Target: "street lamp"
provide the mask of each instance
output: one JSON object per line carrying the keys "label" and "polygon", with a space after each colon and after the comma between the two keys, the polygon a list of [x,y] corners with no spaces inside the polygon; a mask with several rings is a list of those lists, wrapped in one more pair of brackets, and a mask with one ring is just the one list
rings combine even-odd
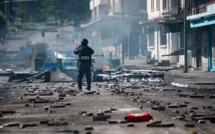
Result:
{"label": "street lamp", "polygon": [[188,68],[187,61],[188,63],[187,58],[187,22],[186,24],[187,18],[186,19],[187,15],[187,7],[186,0],[184,0],[184,73],[188,73]]}
{"label": "street lamp", "polygon": [[141,33],[142,35],[142,26],[143,22],[141,21],[139,21],[140,28],[139,33],[139,55],[141,59],[142,55],[142,50],[141,43],[142,45],[142,40],[141,37],[142,39]]}
{"label": "street lamp", "polygon": [[122,12],[121,17],[121,39],[122,49],[122,53],[121,51],[122,55],[122,65],[124,65],[124,0],[121,0],[121,14]]}
{"label": "street lamp", "polygon": [[58,59],[58,40],[60,35],[58,34],[56,36],[57,38],[57,42],[56,49],[57,55],[56,56]]}

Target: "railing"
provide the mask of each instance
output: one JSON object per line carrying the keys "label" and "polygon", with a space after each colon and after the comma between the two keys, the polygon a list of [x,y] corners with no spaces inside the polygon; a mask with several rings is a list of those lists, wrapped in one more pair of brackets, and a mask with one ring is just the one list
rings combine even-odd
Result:
{"label": "railing", "polygon": [[207,5],[214,4],[215,2],[215,0],[190,0],[188,4],[188,15],[192,15],[201,13],[206,12]]}

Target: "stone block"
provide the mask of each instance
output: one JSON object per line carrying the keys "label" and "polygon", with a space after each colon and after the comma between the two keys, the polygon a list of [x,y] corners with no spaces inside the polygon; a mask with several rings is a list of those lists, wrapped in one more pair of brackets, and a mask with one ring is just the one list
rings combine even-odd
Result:
{"label": "stone block", "polygon": [[118,124],[118,120],[109,120],[108,123],[111,124]]}
{"label": "stone block", "polygon": [[195,127],[195,124],[189,123],[187,123],[183,126],[188,127]]}
{"label": "stone block", "polygon": [[10,127],[19,126],[21,125],[17,122],[10,122],[12,123],[7,123],[3,124],[3,127]]}
{"label": "stone block", "polygon": [[21,123],[20,128],[33,127],[38,125],[35,123],[28,123],[24,124],[22,124]]}
{"label": "stone block", "polygon": [[109,115],[105,115],[103,116],[93,116],[93,121],[105,121],[110,118],[112,117]]}
{"label": "stone block", "polygon": [[127,127],[134,127],[134,123],[129,123],[128,122]]}
{"label": "stone block", "polygon": [[91,126],[86,126],[85,125],[84,130],[93,130],[93,127]]}

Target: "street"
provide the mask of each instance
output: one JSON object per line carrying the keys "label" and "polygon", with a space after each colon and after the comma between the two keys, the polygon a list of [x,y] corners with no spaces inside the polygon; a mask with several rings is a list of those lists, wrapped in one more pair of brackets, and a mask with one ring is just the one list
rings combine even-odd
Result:
{"label": "street", "polygon": [[[214,83],[210,83],[206,78],[204,81],[204,75],[199,77],[195,77],[196,74],[204,74],[204,72],[193,72],[189,75],[184,76],[178,69],[166,72],[165,77],[165,83],[148,83],[109,82],[93,82],[92,90],[97,92],[93,94],[76,93],[77,84],[73,82],[60,83],[31,83],[27,84],[23,83],[8,83],[2,84],[8,88],[6,89],[1,89],[1,97],[0,101],[1,107],[1,114],[0,121],[3,128],[0,128],[0,133],[42,133],[46,134],[61,133],[84,133],[91,132],[97,134],[111,134],[115,133],[120,134],[128,134],[133,133],[138,134],[143,132],[148,134],[163,133],[185,134],[189,133],[208,134],[214,132],[214,93]],[[149,122],[133,122],[135,127],[127,127],[128,122],[122,122],[124,116],[136,113],[149,113],[153,118],[153,120],[162,121],[162,124],[174,123],[173,127],[164,126],[162,127],[148,127],[145,125]],[[102,121],[93,121],[93,118],[102,113],[106,115],[110,115],[110,119],[102,118]],[[188,84],[187,88],[172,87],[170,84],[174,81],[183,84]],[[197,86],[191,84],[197,81],[201,80],[203,87],[196,85]],[[18,123],[18,125],[7,126],[7,123]],[[91,126],[94,130],[85,130],[87,126]],[[211,117],[213,119],[202,119],[207,116]],[[15,113],[10,113],[11,109]],[[212,79],[215,76],[210,75]]]}

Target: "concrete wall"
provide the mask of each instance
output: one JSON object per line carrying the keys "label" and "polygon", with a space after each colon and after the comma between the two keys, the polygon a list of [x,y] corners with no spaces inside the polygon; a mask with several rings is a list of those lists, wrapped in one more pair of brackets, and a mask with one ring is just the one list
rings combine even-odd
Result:
{"label": "concrete wall", "polygon": [[[154,46],[149,46],[150,38],[148,33],[147,37],[148,51],[151,51],[151,56],[158,60],[171,60],[169,61],[173,64],[176,64],[179,60],[178,56],[168,56],[162,57],[162,55],[166,55],[179,49],[178,33],[166,33],[166,40],[167,40],[166,44],[162,44],[161,46],[161,34],[160,24],[156,22],[157,23],[153,23],[153,22],[149,24],[148,25],[148,29],[153,28],[154,30]],[[159,0],[160,4],[159,9],[157,6],[157,0],[153,0],[154,2],[154,9],[151,8],[152,0],[147,0],[147,7],[148,19],[151,20],[159,19],[163,18],[163,17],[162,13],[167,12],[176,5],[175,4],[175,3],[170,0],[168,6],[168,8],[163,9],[163,0]]]}
{"label": "concrete wall", "polygon": [[163,1],[161,0],[160,1],[160,8],[158,9],[156,8],[157,2],[156,4],[157,0],[154,0],[153,1],[154,1],[154,9],[153,11],[151,7],[152,1],[152,0],[149,0],[147,0],[147,7],[148,19],[151,20],[157,18],[162,17],[163,7],[162,8],[163,3],[162,5]]}

